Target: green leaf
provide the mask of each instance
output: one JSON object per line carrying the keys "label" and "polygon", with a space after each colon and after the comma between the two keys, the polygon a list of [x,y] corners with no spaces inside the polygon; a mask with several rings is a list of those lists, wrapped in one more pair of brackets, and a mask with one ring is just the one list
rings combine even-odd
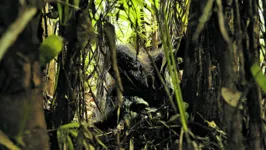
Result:
{"label": "green leaf", "polygon": [[144,7],[144,2],[141,0],[135,0],[133,1],[132,1],[135,6],[142,8]]}
{"label": "green leaf", "polygon": [[80,0],[74,0],[74,6],[79,7],[79,4]]}
{"label": "green leaf", "polygon": [[72,150],[74,150],[74,146],[72,141],[70,137],[71,136],[67,136],[67,139],[68,145],[67,149]]}
{"label": "green leaf", "polygon": [[180,114],[178,114],[171,116],[171,118],[167,121],[167,125],[168,124],[175,121],[180,118]]}
{"label": "green leaf", "polygon": [[60,24],[62,24],[63,18],[63,9],[61,4],[59,3],[57,3],[58,12],[59,14],[59,18]]}
{"label": "green leaf", "polygon": [[62,129],[59,128],[57,131],[57,137],[59,149],[63,149],[64,137],[64,135]]}
{"label": "green leaf", "polygon": [[185,110],[189,107],[189,104],[185,102],[183,102],[183,106]]}
{"label": "green leaf", "polygon": [[[93,145],[89,144],[89,146],[88,146],[88,150],[95,150],[95,148],[93,147]],[[84,142],[85,143],[85,142]],[[85,145],[85,144],[84,145]],[[107,149],[107,148],[106,149]]]}
{"label": "green leaf", "polygon": [[254,63],[251,68],[251,72],[257,84],[262,88],[265,93],[266,91],[266,78],[261,70],[261,69],[258,64],[259,63]]}
{"label": "green leaf", "polygon": [[77,130],[73,130],[73,129],[69,131],[69,134],[73,136],[73,137],[77,137],[78,135],[78,131]]}
{"label": "green leaf", "polygon": [[7,135],[5,135],[0,129],[0,144],[4,145],[5,147],[11,150],[20,150],[20,148],[19,148],[10,140],[9,139]]}
{"label": "green leaf", "polygon": [[[64,5],[64,17],[63,24],[66,24],[69,18],[70,10],[69,11],[69,6],[68,5]],[[69,0],[65,0],[65,4],[69,4]]]}
{"label": "green leaf", "polygon": [[77,128],[81,126],[80,125],[78,122],[71,122],[73,123],[69,123],[61,126],[60,128],[65,129],[73,128]]}
{"label": "green leaf", "polygon": [[130,138],[129,145],[129,150],[134,150],[134,143],[133,138]]}
{"label": "green leaf", "polygon": [[39,47],[40,55],[40,62],[41,66],[43,66],[47,63],[48,63],[59,54],[62,50],[64,45],[63,42],[63,38],[60,36],[54,35],[52,35],[48,37],[41,43],[40,49]]}
{"label": "green leaf", "polygon": [[103,148],[108,149],[106,145],[97,137],[95,137],[96,142],[102,146]]}

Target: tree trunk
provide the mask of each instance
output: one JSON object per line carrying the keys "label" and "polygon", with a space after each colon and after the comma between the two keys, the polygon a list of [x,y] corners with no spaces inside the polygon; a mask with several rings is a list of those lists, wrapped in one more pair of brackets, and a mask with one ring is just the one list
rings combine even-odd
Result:
{"label": "tree trunk", "polygon": [[[229,105],[225,102],[221,94],[221,88],[227,88],[234,94],[237,90],[237,83],[242,77],[236,68],[238,67],[239,60],[243,60],[242,49],[237,49],[236,42],[232,37],[234,34],[234,11],[231,6],[233,5],[232,2],[221,1],[224,3],[219,4],[219,0],[215,1],[201,0],[195,0],[191,2],[190,14],[188,28],[187,45],[185,53],[185,64],[182,84],[184,100],[188,101],[195,116],[195,121],[205,123],[204,119],[215,122],[218,127],[226,131],[230,137],[227,144],[227,149],[243,149],[243,144],[241,132],[242,132],[242,117],[240,113],[236,108]],[[199,131],[203,134],[207,134],[207,132]]]}
{"label": "tree trunk", "polygon": [[[12,140],[21,145],[22,149],[33,150],[40,149],[45,150],[49,150],[48,138],[42,105],[42,96],[41,92],[42,88],[42,82],[39,61],[39,53],[38,49],[39,45],[39,41],[37,37],[37,31],[40,15],[35,15],[35,17],[31,20],[12,46],[8,50],[0,64],[0,129]],[[18,15],[22,10],[18,0],[2,0],[0,3],[0,18],[1,22],[0,27],[0,31],[1,37],[10,25],[18,16]],[[41,8],[41,1],[27,1],[26,6],[31,6]]]}
{"label": "tree trunk", "polygon": [[[249,149],[260,150],[258,149],[263,149],[263,143],[264,137],[262,134],[264,131],[263,122],[261,116],[262,112],[261,107],[261,98],[262,100],[261,90],[258,85],[251,83],[254,83],[253,77],[251,74],[250,70],[251,66],[255,61],[259,61],[259,53],[260,47],[259,49],[260,27],[259,14],[258,7],[259,9],[258,2],[256,1],[244,1],[244,4],[242,8],[243,12],[242,11],[243,16],[241,19],[242,22],[246,23],[243,29],[243,44],[243,48],[245,59],[245,64],[246,78],[248,82],[251,86],[249,91],[247,95],[247,102],[249,115],[250,119],[249,121],[250,129],[249,127],[250,132],[248,137],[250,140],[248,141],[249,145]],[[250,21],[250,23],[246,22]]]}

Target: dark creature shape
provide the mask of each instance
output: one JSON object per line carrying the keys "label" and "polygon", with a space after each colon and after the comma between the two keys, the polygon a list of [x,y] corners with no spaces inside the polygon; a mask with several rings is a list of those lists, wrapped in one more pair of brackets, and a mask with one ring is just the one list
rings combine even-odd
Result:
{"label": "dark creature shape", "polygon": [[[130,85],[134,85],[131,87],[140,88],[136,90],[144,89],[148,89],[149,88],[148,81],[148,76],[152,74],[152,71],[150,66],[149,63],[147,63],[143,61],[141,63],[141,58],[137,58],[133,51],[130,48],[130,47],[124,45],[121,45],[117,46],[117,60],[120,70],[119,70],[124,82],[125,88],[126,88],[128,84]],[[127,92],[129,90],[125,90],[124,95],[132,96],[134,96]],[[136,59],[140,59],[139,61]]]}
{"label": "dark creature shape", "polygon": [[[140,52],[136,58],[136,52],[131,46],[125,45],[117,45],[117,62],[119,69],[120,76],[122,83],[124,91],[123,92],[123,104],[121,110],[120,109],[121,114],[119,120],[125,120],[128,116],[132,119],[136,117],[135,115],[140,113],[144,110],[149,107],[155,107],[161,105],[163,102],[164,91],[160,90],[161,84],[159,84],[154,68],[146,52]],[[114,128],[117,124],[117,100],[116,91],[117,89],[115,83],[114,85],[109,86],[106,100],[106,104],[102,121],[96,123],[95,125],[99,128],[105,130],[108,128]],[[158,68],[160,68],[160,64],[162,64],[163,54],[159,51],[158,51],[151,54]],[[114,78],[113,68],[110,68],[109,72]],[[157,99],[159,101],[154,101]]]}
{"label": "dark creature shape", "polygon": [[[131,46],[125,45],[117,45],[117,61],[124,90],[123,93],[124,96],[137,96],[142,98],[150,104],[155,104],[154,101],[158,100],[162,101],[162,97],[165,96],[163,89],[153,66],[146,52],[141,51],[137,57],[136,52]],[[163,53],[159,50],[151,53],[152,58],[155,62],[156,66],[160,69],[162,62],[163,57]],[[112,89],[110,95],[115,96],[116,94],[115,89]],[[108,71],[113,77],[113,70],[112,68]]]}
{"label": "dark creature shape", "polygon": [[[132,46],[126,45],[117,45],[117,62],[122,83],[124,91],[123,92],[123,103],[119,120],[123,120],[129,116],[132,118],[132,113],[140,114],[143,110],[147,110],[151,107],[159,108],[164,102],[167,98],[166,94],[152,63],[148,56],[146,52],[142,51],[136,57],[136,52]],[[101,129],[114,128],[117,124],[117,100],[116,91],[117,89],[115,83],[114,85],[109,86],[106,101],[105,111],[104,116],[101,121],[94,124]],[[160,48],[158,50],[151,52],[151,56],[157,68],[160,69],[164,58],[163,52]],[[114,78],[113,68],[110,68],[109,72]],[[170,85],[167,89],[171,90]],[[164,78],[163,71],[162,70],[162,75]]]}

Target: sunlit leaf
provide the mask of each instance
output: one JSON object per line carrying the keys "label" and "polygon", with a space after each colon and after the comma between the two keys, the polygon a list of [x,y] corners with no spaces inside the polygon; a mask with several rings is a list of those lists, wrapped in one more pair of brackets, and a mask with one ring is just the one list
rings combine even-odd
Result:
{"label": "sunlit leaf", "polygon": [[[93,145],[89,144],[88,149],[89,150],[94,150],[95,148],[94,149]],[[107,148],[106,147],[106,149],[107,149]]]}
{"label": "sunlit leaf", "polygon": [[73,123],[69,123],[61,126],[60,128],[65,129],[72,128],[76,128],[80,127],[80,124],[77,122],[71,122]]}
{"label": "sunlit leaf", "polygon": [[48,63],[59,54],[62,50],[64,45],[63,38],[60,36],[55,35],[51,35],[45,39],[41,44],[39,48],[40,56],[40,62],[41,66],[43,66],[47,63]]}
{"label": "sunlit leaf", "polygon": [[74,6],[79,7],[79,1],[81,0],[74,0]]}
{"label": "sunlit leaf", "polygon": [[76,130],[71,130],[69,131],[70,135],[72,135],[73,137],[77,137],[78,135],[78,131]]}
{"label": "sunlit leaf", "polygon": [[58,142],[59,149],[62,149],[63,147],[63,145],[65,141],[65,137],[63,133],[62,129],[59,128],[57,131],[57,135],[56,133]]}
{"label": "sunlit leaf", "polygon": [[258,64],[256,63],[254,63],[251,68],[251,72],[257,84],[262,88],[265,93],[266,91],[266,78],[260,68]]}
{"label": "sunlit leaf", "polygon": [[217,128],[217,126],[215,122],[213,121],[206,121],[209,127],[216,128]]}
{"label": "sunlit leaf", "polygon": [[[234,92],[230,91],[230,89],[223,87],[221,90],[221,94],[223,98],[227,103],[228,104],[234,107],[238,107],[237,106],[242,94],[241,92],[237,92],[233,93]],[[243,109],[243,106],[240,102],[239,109]]]}
{"label": "sunlit leaf", "polygon": [[94,147],[91,145],[89,144],[88,146],[88,144],[84,139],[83,144],[83,148],[84,146],[85,150],[94,150]]}
{"label": "sunlit leaf", "polygon": [[134,142],[132,137],[129,142],[129,150],[134,150]]}
{"label": "sunlit leaf", "polygon": [[72,141],[70,137],[71,136],[67,136],[68,148],[67,146],[68,150],[74,150],[74,146]]}
{"label": "sunlit leaf", "polygon": [[20,148],[19,148],[10,140],[9,139],[7,135],[5,135],[0,129],[0,144],[1,144],[11,150],[20,150]]}

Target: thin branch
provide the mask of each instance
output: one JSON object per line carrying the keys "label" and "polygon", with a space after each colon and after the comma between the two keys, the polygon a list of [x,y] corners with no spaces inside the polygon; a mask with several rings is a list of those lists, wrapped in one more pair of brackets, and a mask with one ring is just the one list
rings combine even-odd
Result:
{"label": "thin branch", "polygon": [[3,34],[1,39],[0,40],[0,61],[4,55],[9,47],[14,43],[20,34],[24,29],[26,26],[31,20],[36,13],[37,11],[38,10],[34,7],[29,7],[25,9],[17,18],[8,28],[6,32]]}

